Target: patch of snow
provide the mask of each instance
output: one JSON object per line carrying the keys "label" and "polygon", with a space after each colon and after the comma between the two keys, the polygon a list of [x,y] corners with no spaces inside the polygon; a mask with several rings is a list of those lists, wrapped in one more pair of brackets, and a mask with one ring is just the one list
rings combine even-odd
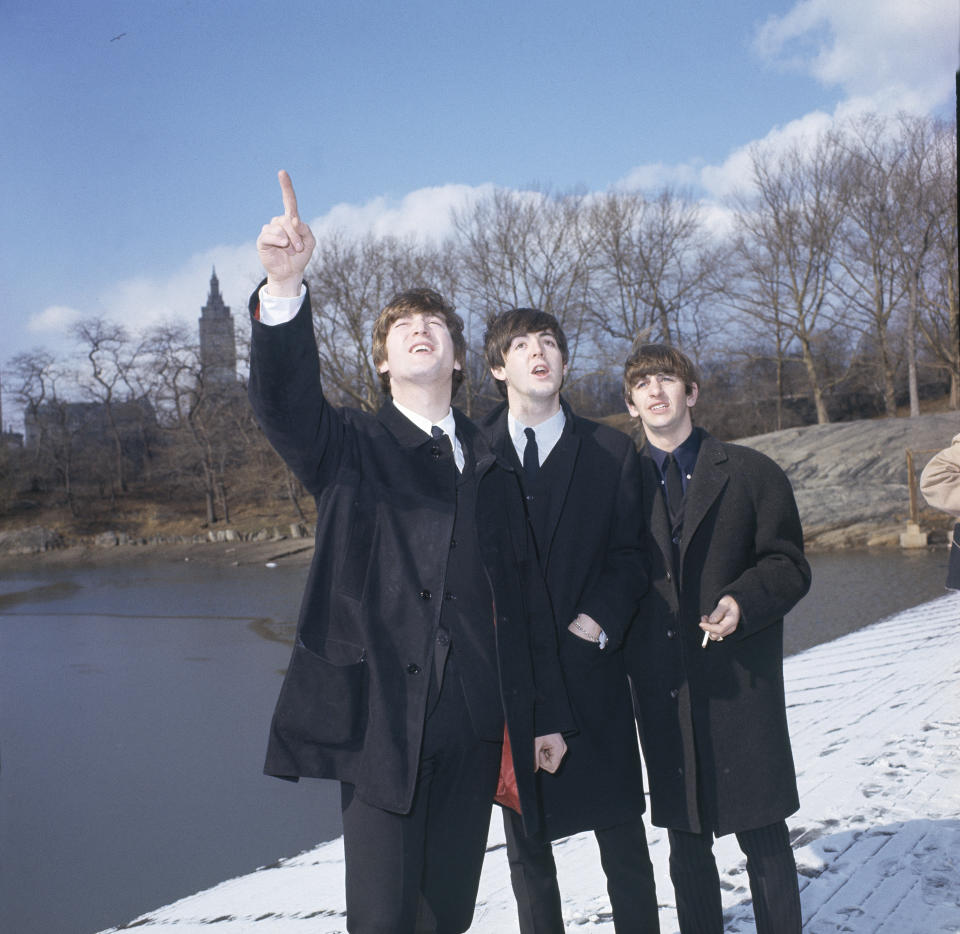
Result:
{"label": "patch of snow", "polygon": [[[802,809],[789,820],[800,880],[806,934],[960,934],[960,594],[950,594],[785,660],[788,708]],[[119,930],[191,934],[346,934],[342,840],[336,840],[141,916]],[[594,835],[579,833],[554,844],[567,930],[613,934],[613,924]],[[516,934],[517,922],[499,814],[494,813],[472,931],[481,934]],[[744,861],[733,835],[716,841],[727,934],[756,934]],[[676,912],[667,867],[668,845],[666,831],[647,825],[660,902],[661,932],[677,932]]]}

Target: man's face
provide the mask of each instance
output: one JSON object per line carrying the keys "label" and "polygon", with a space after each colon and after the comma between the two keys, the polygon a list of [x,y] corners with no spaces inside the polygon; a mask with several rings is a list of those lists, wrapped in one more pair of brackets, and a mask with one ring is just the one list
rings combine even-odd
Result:
{"label": "man's face", "polygon": [[427,383],[449,378],[455,369],[461,369],[460,363],[456,361],[453,342],[444,316],[437,314],[427,314],[416,312],[400,317],[391,326],[385,340],[385,358],[379,367],[379,372],[389,372],[392,387],[402,382]]}
{"label": "man's face", "polygon": [[631,391],[631,400],[626,404],[631,416],[640,418],[647,434],[682,441],[692,429],[692,421],[690,411],[698,398],[698,386],[693,383],[690,394],[686,392],[683,380],[672,374],[658,373],[643,376],[638,380]]}
{"label": "man's face", "polygon": [[504,366],[492,367],[491,372],[496,379],[505,381],[509,397],[516,396],[531,400],[555,397],[559,392],[566,372],[560,348],[554,335],[548,331],[515,335],[504,355]]}

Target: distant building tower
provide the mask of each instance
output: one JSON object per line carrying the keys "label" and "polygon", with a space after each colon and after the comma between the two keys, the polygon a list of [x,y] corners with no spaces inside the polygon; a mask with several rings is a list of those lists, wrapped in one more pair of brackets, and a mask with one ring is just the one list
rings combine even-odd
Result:
{"label": "distant building tower", "polygon": [[201,365],[205,383],[210,388],[224,388],[236,385],[236,375],[237,359],[234,326],[233,319],[229,307],[225,305],[219,289],[219,281],[214,268],[212,273],[207,303],[202,309],[199,326]]}

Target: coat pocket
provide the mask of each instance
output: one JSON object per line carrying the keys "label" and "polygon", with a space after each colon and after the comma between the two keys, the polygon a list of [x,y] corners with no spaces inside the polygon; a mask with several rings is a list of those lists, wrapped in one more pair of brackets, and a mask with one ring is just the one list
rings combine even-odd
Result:
{"label": "coat pocket", "polygon": [[366,669],[365,654],[362,647],[337,640],[327,640],[317,653],[299,642],[295,645],[276,709],[276,726],[282,733],[300,740],[321,745],[344,745],[356,743],[362,738],[366,703]]}

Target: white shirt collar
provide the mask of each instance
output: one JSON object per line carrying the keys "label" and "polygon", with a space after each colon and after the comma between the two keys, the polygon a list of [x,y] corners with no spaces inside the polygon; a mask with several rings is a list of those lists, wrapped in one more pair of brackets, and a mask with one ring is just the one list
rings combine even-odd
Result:
{"label": "white shirt collar", "polygon": [[[545,421],[534,427],[536,438],[539,461],[542,465],[560,438],[564,429],[566,417],[562,408],[552,416]],[[507,424],[509,434],[521,463],[527,442],[525,431],[526,426],[516,419],[508,409]]]}
{"label": "white shirt collar", "polygon": [[456,422],[451,406],[444,418],[437,422],[432,422],[428,419],[393,400],[395,408],[417,427],[424,431],[427,435],[432,436],[431,430],[434,425],[442,429],[451,440],[453,447],[455,460],[458,470],[462,472],[465,462],[465,458],[461,444],[456,432]]}

